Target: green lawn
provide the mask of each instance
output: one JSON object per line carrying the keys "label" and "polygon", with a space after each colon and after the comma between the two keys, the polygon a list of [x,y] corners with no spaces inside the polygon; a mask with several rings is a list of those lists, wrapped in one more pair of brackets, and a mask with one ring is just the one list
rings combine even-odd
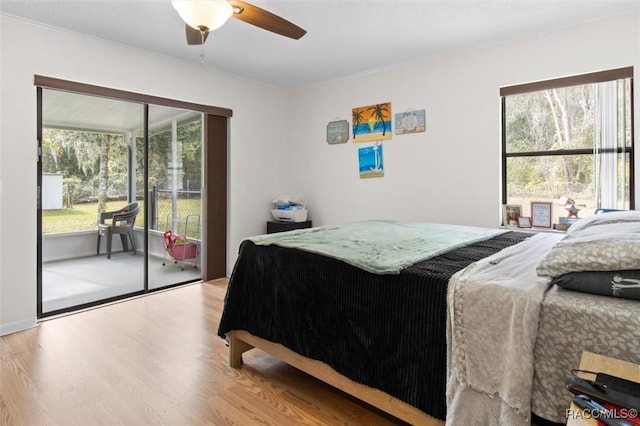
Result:
{"label": "green lawn", "polygon": [[[47,234],[73,232],[97,229],[98,213],[97,203],[90,203],[75,204],[73,208],[69,209],[43,210],[42,224],[43,228],[43,234]],[[183,218],[190,214],[200,214],[201,204],[201,199],[178,199],[178,215]],[[167,227],[167,217],[171,212],[171,200],[167,199],[158,199],[157,225],[158,229],[164,231]],[[196,217],[190,217],[187,236],[199,238],[199,224]],[[126,201],[112,201],[107,203],[106,210],[111,211],[118,210],[126,205]],[[136,226],[144,227],[144,203],[140,202],[141,210],[136,220]],[[180,232],[184,234],[184,225],[181,225]]]}

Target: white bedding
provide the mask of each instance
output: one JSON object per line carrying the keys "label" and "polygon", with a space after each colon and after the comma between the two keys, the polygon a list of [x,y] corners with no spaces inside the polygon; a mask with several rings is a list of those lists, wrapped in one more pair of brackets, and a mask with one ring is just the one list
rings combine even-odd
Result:
{"label": "white bedding", "polygon": [[550,280],[536,275],[536,266],[556,242],[562,238],[561,234],[540,233],[523,242],[473,264],[453,276],[450,280],[448,294],[447,345],[448,378],[447,383],[447,425],[526,425],[530,424],[531,394],[534,367],[533,352],[536,340],[540,307]]}
{"label": "white bedding", "polygon": [[485,240],[506,232],[505,230],[467,226],[426,223],[418,223],[370,220],[339,225],[333,225],[273,234],[256,236],[249,239],[258,245],[274,245],[306,251],[337,259],[372,273],[379,274],[399,274],[402,269],[462,246]]}

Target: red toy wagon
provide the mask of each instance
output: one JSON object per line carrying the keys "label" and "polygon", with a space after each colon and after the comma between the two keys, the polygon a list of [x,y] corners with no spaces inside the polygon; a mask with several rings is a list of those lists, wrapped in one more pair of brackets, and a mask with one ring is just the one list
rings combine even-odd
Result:
{"label": "red toy wagon", "polygon": [[166,256],[168,253],[177,265],[181,261],[181,269],[184,270],[184,265],[186,260],[195,259],[194,264],[194,268],[197,268],[197,244],[189,241],[186,237],[179,235],[174,235],[171,230],[167,230],[163,235],[164,237],[163,242],[163,246],[165,250],[165,254],[163,260],[163,267],[166,263]]}

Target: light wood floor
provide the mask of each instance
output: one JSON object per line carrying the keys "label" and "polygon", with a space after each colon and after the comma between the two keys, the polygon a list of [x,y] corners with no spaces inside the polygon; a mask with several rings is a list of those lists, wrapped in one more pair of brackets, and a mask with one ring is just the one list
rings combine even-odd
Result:
{"label": "light wood floor", "polygon": [[319,425],[384,425],[399,424],[396,420],[336,390],[258,350],[253,350],[244,355],[245,365],[240,371],[227,365],[227,347],[216,334],[228,280],[224,279],[202,284],[196,284],[42,322],[35,328],[0,338],[0,425],[244,425]]}

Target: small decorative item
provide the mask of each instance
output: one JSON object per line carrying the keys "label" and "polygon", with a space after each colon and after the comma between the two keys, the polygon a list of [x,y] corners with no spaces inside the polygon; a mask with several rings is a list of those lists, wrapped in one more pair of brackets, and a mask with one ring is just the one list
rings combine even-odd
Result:
{"label": "small decorative item", "polygon": [[578,219],[578,212],[581,210],[576,207],[576,204],[574,200],[565,196],[561,196],[559,200],[559,204],[563,206],[570,206],[566,209],[568,213],[568,218],[574,218]]}
{"label": "small decorative item", "polygon": [[352,120],[353,142],[367,142],[391,139],[392,135],[391,120],[391,102],[385,103],[353,108],[352,111]]}
{"label": "small decorative item", "polygon": [[420,110],[410,110],[400,113],[395,114],[395,134],[399,135],[422,132],[425,132],[426,128],[425,121],[425,109]]}
{"label": "small decorative item", "polygon": [[568,217],[560,217],[559,220],[559,224],[568,225],[570,225],[578,221],[579,220],[578,218]]}
{"label": "small decorative item", "polygon": [[522,206],[513,204],[504,204],[503,207],[503,226],[508,227],[518,227],[519,223],[518,219],[522,213]]}
{"label": "small decorative item", "polygon": [[347,120],[338,120],[327,123],[326,138],[327,143],[332,144],[339,144],[347,142],[349,138],[349,124]]}
{"label": "small decorative item", "polygon": [[531,228],[531,219],[530,217],[526,217],[520,216],[522,217],[518,217],[518,227],[521,228]]}
{"label": "small decorative item", "polygon": [[383,177],[384,175],[384,169],[382,151],[382,144],[379,142],[372,146],[363,147],[358,149],[359,167],[360,178]]}
{"label": "small decorative item", "polygon": [[532,227],[551,228],[552,222],[551,212],[552,212],[552,202],[531,202],[531,223]]}

